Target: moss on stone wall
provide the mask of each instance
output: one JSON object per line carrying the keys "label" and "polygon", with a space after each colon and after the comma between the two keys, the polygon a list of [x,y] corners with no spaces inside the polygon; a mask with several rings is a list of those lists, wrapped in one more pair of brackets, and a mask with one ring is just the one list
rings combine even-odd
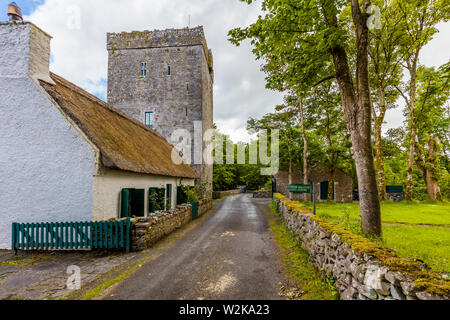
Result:
{"label": "moss on stone wall", "polygon": [[[391,249],[385,247],[381,244],[355,234],[341,227],[318,216],[308,215],[308,217],[314,221],[328,233],[337,235],[341,242],[347,243],[355,253],[375,258],[391,270],[400,272],[412,280],[417,289],[431,294],[435,294],[443,296],[450,297],[450,281],[442,277],[438,274],[432,271],[427,265],[416,260],[401,258]],[[281,198],[279,193],[274,196],[293,213],[304,214],[307,208],[303,207],[300,203]]]}

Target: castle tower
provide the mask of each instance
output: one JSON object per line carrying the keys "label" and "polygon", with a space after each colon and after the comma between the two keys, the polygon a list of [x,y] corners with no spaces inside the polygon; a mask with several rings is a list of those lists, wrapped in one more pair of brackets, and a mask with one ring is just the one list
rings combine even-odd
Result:
{"label": "castle tower", "polygon": [[[197,28],[173,29],[137,32],[107,33],[107,47],[109,55],[108,64],[108,103],[112,105],[157,131],[170,142],[174,143],[171,138],[173,132],[177,129],[185,129],[189,131],[191,136],[191,151],[199,150],[199,143],[196,147],[193,142],[201,142],[202,155],[208,144],[203,140],[206,130],[213,128],[213,85],[214,77],[212,52],[208,49],[202,26]],[[198,164],[200,159],[194,159],[194,152],[192,152],[191,160],[192,166],[201,177],[197,183],[206,186],[207,196],[211,196],[213,167],[204,163]]]}

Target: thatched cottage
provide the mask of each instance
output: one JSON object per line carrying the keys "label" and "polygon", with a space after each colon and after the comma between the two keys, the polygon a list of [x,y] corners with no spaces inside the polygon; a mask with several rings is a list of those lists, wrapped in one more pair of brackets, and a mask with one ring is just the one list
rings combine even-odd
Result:
{"label": "thatched cottage", "polygon": [[163,190],[165,206],[174,206],[176,202],[177,187],[181,185],[193,185],[198,175],[191,167],[185,164],[176,165],[172,160],[172,146],[157,132],[111,106],[59,76],[49,72],[50,36],[31,23],[26,22],[0,23],[0,204],[0,248],[11,248],[11,222],[44,222],[102,220],[127,216],[147,216],[151,210],[148,199],[151,192]]}

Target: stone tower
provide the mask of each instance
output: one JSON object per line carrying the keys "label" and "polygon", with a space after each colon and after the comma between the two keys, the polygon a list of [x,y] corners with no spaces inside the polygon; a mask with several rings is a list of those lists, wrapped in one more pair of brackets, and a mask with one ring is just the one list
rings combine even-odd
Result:
{"label": "stone tower", "polygon": [[[194,28],[174,29],[136,32],[107,33],[107,47],[109,55],[108,64],[108,103],[156,130],[171,143],[177,143],[171,139],[174,129],[184,129],[189,131],[191,135],[191,150],[201,150],[203,155],[208,145],[204,140],[205,131],[213,128],[213,85],[214,77],[212,52],[208,48],[202,26]],[[201,177],[197,183],[205,185],[207,192],[207,196],[211,196],[213,167],[203,162],[199,165],[199,157],[194,161],[194,152],[190,153],[192,166]]]}

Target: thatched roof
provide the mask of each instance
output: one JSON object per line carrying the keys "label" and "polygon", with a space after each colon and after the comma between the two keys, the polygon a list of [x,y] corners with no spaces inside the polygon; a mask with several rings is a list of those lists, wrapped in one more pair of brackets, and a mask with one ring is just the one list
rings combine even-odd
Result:
{"label": "thatched roof", "polygon": [[45,91],[56,101],[61,108],[79,127],[100,151],[102,164],[106,167],[140,173],[189,178],[198,178],[196,172],[187,164],[176,165],[171,158],[172,147],[161,135],[120,111],[59,76],[52,73],[50,75],[56,85],[49,84],[43,81],[40,82]]}

